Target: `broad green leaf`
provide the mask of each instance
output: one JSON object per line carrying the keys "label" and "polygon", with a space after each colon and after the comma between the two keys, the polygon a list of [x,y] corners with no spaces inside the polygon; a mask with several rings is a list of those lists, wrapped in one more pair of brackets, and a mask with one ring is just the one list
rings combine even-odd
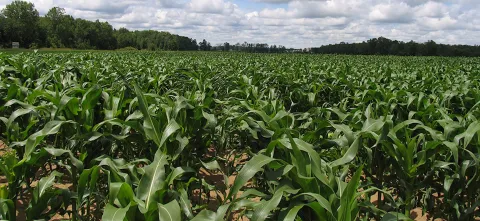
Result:
{"label": "broad green leaf", "polygon": [[82,111],[93,109],[94,106],[96,106],[96,104],[101,96],[102,92],[102,88],[98,85],[94,85],[93,87],[89,88],[82,98],[81,104],[82,106]]}
{"label": "broad green leaf", "polygon": [[230,190],[229,195],[228,193],[227,199],[231,199],[231,197],[235,196],[242,186],[243,187],[257,172],[261,171],[263,166],[275,160],[275,159],[266,156],[261,154],[257,155],[256,155],[249,160],[243,167],[238,174],[238,175],[235,180],[233,185]]}
{"label": "broad green leaf", "polygon": [[34,111],[33,109],[17,109],[12,113],[8,119],[8,122],[6,123],[7,129],[11,128],[12,123],[16,120],[15,119],[19,117],[30,113]]}
{"label": "broad green leaf", "polygon": [[180,194],[179,199],[180,208],[181,206],[182,210],[187,217],[189,219],[193,219],[194,216],[193,215],[192,206],[187,193],[185,189],[183,188],[181,188],[177,190]]}
{"label": "broad green leaf", "polygon": [[[312,168],[312,172],[315,176],[318,179],[323,183],[328,186],[328,179],[327,177],[322,170],[322,160],[316,151],[314,150],[312,145],[300,139],[296,138],[293,139],[293,140],[300,150],[306,152],[310,158],[310,162],[311,161],[313,166]],[[287,148],[292,149],[292,146],[289,139],[282,139],[278,141]]]}
{"label": "broad green leaf", "polygon": [[357,170],[350,181],[348,183],[343,193],[340,197],[341,199],[340,203],[340,207],[338,210],[338,220],[341,221],[349,221],[355,219],[358,212],[358,210],[356,210],[357,205],[356,196],[358,186],[360,181],[360,177],[362,172],[363,166],[362,166],[357,169]]}
{"label": "broad green leaf", "polygon": [[330,166],[333,167],[344,165],[352,161],[356,156],[359,149],[361,145],[361,137],[357,137],[355,140],[348,149],[344,155],[340,158],[330,163]]}
{"label": "broad green leaf", "polygon": [[59,149],[53,148],[43,148],[51,155],[57,157],[61,156],[65,154],[68,155],[69,158],[73,166],[77,168],[78,172],[81,173],[83,169],[84,165],[83,165],[82,161],[78,160],[73,154],[70,150]]}
{"label": "broad green leaf", "polygon": [[159,124],[152,116],[149,112],[148,108],[148,104],[143,92],[137,84],[134,84],[135,91],[138,99],[139,107],[144,117],[144,127],[145,133],[149,139],[153,140],[157,145],[159,149],[160,147],[161,149],[161,144],[162,136],[159,128]]}
{"label": "broad green leaf", "polygon": [[104,210],[104,212],[102,216],[102,220],[105,221],[123,221],[125,218],[130,206],[128,205],[127,207],[123,208],[117,208],[109,204],[107,204]]}
{"label": "broad green leaf", "polygon": [[295,165],[298,172],[301,176],[310,176],[310,174],[307,174],[307,168],[306,168],[309,163],[304,157],[303,153],[302,153],[293,139],[289,133],[288,136],[293,151],[293,155],[295,158],[294,167]]}
{"label": "broad green leaf", "polygon": [[382,129],[385,123],[385,122],[379,119],[375,120],[370,118],[364,122],[362,129],[363,132],[374,132],[378,131]]}
{"label": "broad green leaf", "polygon": [[163,204],[158,203],[158,207],[159,219],[161,221],[176,221],[181,220],[181,212],[180,207],[177,201],[175,199],[167,204],[163,205]]}
{"label": "broad green leaf", "polygon": [[164,131],[162,135],[162,136],[159,147],[162,147],[166,140],[175,132],[179,129],[180,129],[180,127],[174,119],[172,119],[167,126]]}
{"label": "broad green leaf", "polygon": [[145,205],[148,209],[152,203],[153,195],[160,189],[164,188],[165,182],[165,165],[168,165],[167,159],[167,155],[163,154],[161,151],[157,151],[155,155],[154,161],[149,165],[145,167],[145,172],[141,179],[138,187],[136,196],[141,200],[145,200]]}
{"label": "broad green leaf", "polygon": [[393,133],[395,133],[401,129],[403,129],[403,128],[412,124],[418,124],[423,125],[423,123],[422,122],[417,120],[411,119],[412,120],[407,120],[400,123],[396,125],[395,126],[392,130]]}
{"label": "broad green leaf", "polygon": [[322,196],[318,194],[314,193],[302,193],[297,195],[294,197],[298,197],[303,195],[312,197],[313,198],[318,202],[320,206],[326,210],[333,216],[333,214],[332,207],[329,201]]}
{"label": "broad green leaf", "polygon": [[354,138],[355,139],[353,131],[346,125],[340,125],[331,123],[332,126],[336,129],[343,132],[349,143],[350,143],[354,142]]}
{"label": "broad green leaf", "polygon": [[283,219],[283,221],[295,221],[295,220],[297,217],[298,212],[305,206],[303,205],[298,205],[296,206],[295,206],[291,208]]}
{"label": "broad green leaf", "polygon": [[176,167],[168,176],[166,179],[166,183],[168,187],[169,186],[172,185],[175,180],[176,179],[181,176],[185,174],[186,173],[190,173],[195,174],[196,172],[196,171],[189,167]]}
{"label": "broad green leaf", "polygon": [[213,114],[210,114],[206,112],[203,109],[202,112],[203,116],[207,121],[207,125],[206,123],[205,127],[211,129],[215,129],[215,127],[217,124],[217,120]]}
{"label": "broad green leaf", "polygon": [[221,170],[221,168],[217,161],[215,160],[213,160],[213,161],[205,163],[206,162],[201,161],[202,164],[206,169],[211,170]]}
{"label": "broad green leaf", "polygon": [[[96,185],[99,175],[98,177],[99,170],[100,172],[100,167],[96,166],[91,167],[93,168],[83,170],[80,175],[78,180],[77,191],[78,196],[77,201],[77,205],[81,205],[82,200],[84,196],[85,190],[90,187],[90,191],[93,191],[92,186]],[[89,193],[88,194],[87,192],[86,197],[88,197]]]}
{"label": "broad green leaf", "polygon": [[216,213],[212,211],[208,210],[202,210],[201,212],[194,217],[191,221],[210,221],[215,220],[216,216]]}
{"label": "broad green leaf", "polygon": [[15,210],[15,206],[12,200],[0,198],[0,218],[3,220],[14,221],[16,211]]}
{"label": "broad green leaf", "polygon": [[256,220],[261,221],[265,220],[272,210],[273,210],[277,207],[281,200],[283,195],[283,190],[277,190],[273,196],[270,200],[264,202],[259,206],[257,208],[254,212],[252,218],[252,220]]}
{"label": "broad green leaf", "polygon": [[472,123],[471,123],[465,132],[456,136],[455,139],[456,142],[462,138],[464,138],[463,142],[465,150],[473,138],[480,130],[480,121],[476,121]]}
{"label": "broad green leaf", "polygon": [[133,203],[134,205],[134,199],[135,197],[132,188],[126,183],[110,183],[109,190],[109,199],[110,203],[118,206],[123,208]]}
{"label": "broad green leaf", "polygon": [[54,134],[57,134],[62,126],[62,125],[67,124],[71,124],[74,122],[70,121],[51,121],[46,124],[42,130],[37,132],[33,134],[25,141],[22,143],[25,143],[25,152],[22,161],[24,161],[28,160],[30,156],[35,149],[36,146],[39,145],[46,136]]}
{"label": "broad green leaf", "polygon": [[411,221],[413,220],[403,214],[394,212],[389,212],[382,217],[381,221]]}
{"label": "broad green leaf", "polygon": [[448,147],[451,151],[454,158],[456,164],[458,164],[458,148],[457,144],[453,143],[454,142],[444,141],[443,144]]}

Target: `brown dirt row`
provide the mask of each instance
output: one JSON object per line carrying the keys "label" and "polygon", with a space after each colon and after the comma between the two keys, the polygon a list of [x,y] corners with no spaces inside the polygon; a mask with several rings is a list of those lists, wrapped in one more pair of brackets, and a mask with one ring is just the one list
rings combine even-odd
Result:
{"label": "brown dirt row", "polygon": [[[202,168],[199,172],[201,178],[205,179],[206,182],[212,185],[215,185],[217,189],[224,190],[220,192],[214,191],[210,191],[209,196],[204,192],[200,197],[200,190],[195,190],[192,199],[193,201],[202,202],[209,200],[208,209],[215,211],[221,202],[217,199],[224,200],[234,182],[237,175],[236,173],[230,175],[227,179],[228,186],[225,186],[223,173],[216,171],[212,172]],[[410,217],[416,221],[444,221],[444,219],[436,219],[430,218],[429,214],[423,214],[422,208],[416,208],[411,212]],[[25,210],[28,205],[28,200],[26,198],[16,201],[17,211],[17,220],[22,221],[26,220],[25,214]],[[244,154],[236,158],[234,156],[227,160],[233,160],[238,159],[234,162],[234,166],[242,164],[248,159],[248,155]],[[69,220],[72,218],[67,214],[63,215],[57,214],[50,219],[53,221]],[[230,219],[237,221],[249,221],[249,219],[243,216],[239,216],[241,211],[237,211]],[[54,188],[71,189],[72,183],[55,183]],[[375,204],[378,202],[378,194],[374,194],[370,199],[371,202]],[[5,176],[0,176],[0,185],[8,185]],[[0,139],[0,157],[2,154],[6,146]],[[214,153],[214,148],[210,148],[208,155],[212,156]],[[34,181],[31,185],[32,188],[37,185],[38,181]],[[240,190],[237,195],[238,197],[244,192]],[[247,187],[252,185],[251,182],[247,183]],[[255,198],[254,201],[259,201],[261,198]],[[69,206],[67,210],[70,211],[73,209]],[[479,218],[475,220],[480,220]]]}

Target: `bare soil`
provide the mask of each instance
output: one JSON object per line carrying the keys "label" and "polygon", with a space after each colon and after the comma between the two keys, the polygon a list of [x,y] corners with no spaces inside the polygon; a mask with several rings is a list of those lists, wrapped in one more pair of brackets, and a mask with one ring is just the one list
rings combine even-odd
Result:
{"label": "bare soil", "polygon": [[[207,209],[215,211],[225,199],[230,192],[230,188],[231,188],[238,174],[235,172],[227,176],[227,179],[225,183],[225,178],[223,173],[219,171],[209,171],[203,168],[201,168],[199,172],[200,178],[203,178],[209,185],[214,185],[216,189],[221,191],[210,191],[208,195],[204,192],[200,197],[200,190],[194,190],[193,200],[197,202],[204,202],[208,201]],[[245,164],[249,157],[246,153],[229,155],[223,153],[219,153],[224,159],[228,158],[227,162],[231,164],[233,162],[234,167]],[[232,217],[227,218],[230,220],[237,221],[250,221],[247,217],[240,215],[242,210],[233,212]],[[209,148],[208,153],[203,157],[207,158],[216,155],[216,151],[213,146]],[[252,200],[255,202],[259,202],[261,198],[253,198]],[[242,195],[244,191],[238,191],[237,196],[238,197]],[[247,181],[246,187],[251,187],[252,183]],[[220,166],[225,169],[226,165],[222,165],[219,161]]]}
{"label": "bare soil", "polygon": [[[208,184],[213,185],[220,191],[210,191],[209,194],[203,193],[200,196],[200,190],[195,190],[192,197],[193,202],[208,202],[207,208],[215,212],[220,205],[220,204],[226,197],[229,193],[231,187],[236,179],[237,173],[235,172],[227,177],[227,186],[225,185],[224,176],[220,171],[209,171],[203,168],[199,170],[200,178],[206,179],[205,180]],[[22,221],[26,220],[25,210],[28,206],[28,199],[30,199],[29,195],[24,195],[24,197],[16,202],[17,210],[17,220]],[[410,212],[410,217],[416,221],[444,221],[444,219],[432,219],[429,214],[423,214],[422,208],[415,208]],[[248,154],[242,154],[239,156],[231,156],[228,162],[235,161],[234,166],[243,165],[248,159]],[[240,221],[249,221],[248,218],[240,215],[242,211],[240,210],[233,213],[229,220]],[[52,221],[71,220],[71,217],[67,214],[63,215],[57,214],[50,219]],[[55,183],[53,187],[63,189],[71,189],[73,184],[66,182],[62,183]],[[370,199],[371,202],[376,205],[378,201],[378,194],[373,194]],[[0,139],[0,157],[7,147]],[[7,181],[5,176],[0,176],[0,185],[8,185]],[[215,155],[215,148],[211,147],[207,153],[208,157]],[[47,169],[47,171],[38,171],[36,175],[40,175],[44,173],[48,173],[51,169]],[[37,185],[38,181],[34,181],[29,187],[33,188]],[[252,183],[248,182],[245,187],[253,187]],[[252,199],[257,202],[260,201],[260,197]],[[72,207],[68,206],[67,211],[72,211]],[[236,194],[239,196],[244,192],[240,191]],[[56,170],[57,169],[55,165],[53,165],[52,170]],[[226,158],[226,154],[222,155]],[[480,221],[480,218],[475,219]],[[220,165],[223,167],[226,165]]]}
{"label": "bare soil", "polygon": [[[416,221],[445,221],[445,219],[439,219],[441,218],[434,219],[428,214],[423,214],[423,212],[422,208],[419,207],[414,209],[410,212],[410,218]],[[378,205],[378,195],[376,192],[375,194],[371,196],[370,201],[372,203],[376,205]],[[384,197],[382,193],[382,202],[384,199]],[[398,197],[394,196],[392,197],[396,198]]]}

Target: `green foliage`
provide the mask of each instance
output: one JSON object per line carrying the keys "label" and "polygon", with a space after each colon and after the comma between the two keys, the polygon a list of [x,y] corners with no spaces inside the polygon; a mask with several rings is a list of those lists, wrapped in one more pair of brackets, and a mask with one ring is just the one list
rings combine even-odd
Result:
{"label": "green foliage", "polygon": [[128,46],[126,47],[117,49],[117,51],[136,51],[139,50],[135,48],[130,46]]}
{"label": "green foliage", "polygon": [[196,40],[190,38],[169,33],[149,30],[145,31],[130,31],[124,28],[117,30],[112,27],[108,22],[92,21],[78,18],[74,18],[66,13],[64,8],[56,7],[51,8],[44,16],[40,16],[33,3],[17,0],[15,0],[3,8],[0,14],[0,39],[4,48],[11,48],[11,42],[19,42],[21,48],[28,48],[32,49],[43,48],[65,48],[86,49],[109,50],[119,49],[122,50],[130,50],[134,48],[150,50],[150,51],[163,50],[197,50],[198,46]]}
{"label": "green foliage", "polygon": [[21,47],[29,47],[32,43],[36,42],[38,35],[38,29],[39,13],[35,8],[33,3],[18,0],[14,0],[9,4],[4,7],[1,11],[0,17],[3,21],[2,28],[5,36],[3,40],[7,47],[11,47],[11,42],[19,42]]}
{"label": "green foliage", "polygon": [[372,55],[390,55],[413,56],[465,56],[476,57],[480,56],[480,47],[477,45],[457,45],[439,44],[431,40],[423,43],[419,43],[412,41],[406,42],[388,39],[383,37],[374,38],[358,43],[348,43],[342,42],[338,44],[333,44],[325,45],[318,47],[309,49],[311,53],[336,54],[349,54]]}
{"label": "green foliage", "polygon": [[[278,55],[162,52],[102,53],[36,53],[8,55],[0,53],[0,136],[7,146],[0,150],[0,172],[8,181],[0,187],[0,219],[16,221],[16,201],[21,200],[28,202],[24,213],[28,220],[49,219],[56,214],[67,214],[73,220],[230,220],[244,217],[254,220],[410,220],[412,210],[419,208],[432,217],[450,220],[473,220],[479,216],[480,196],[480,143],[479,104],[480,100],[479,62],[469,58],[430,58],[408,57]],[[52,18],[64,16],[60,12],[49,14]]]}

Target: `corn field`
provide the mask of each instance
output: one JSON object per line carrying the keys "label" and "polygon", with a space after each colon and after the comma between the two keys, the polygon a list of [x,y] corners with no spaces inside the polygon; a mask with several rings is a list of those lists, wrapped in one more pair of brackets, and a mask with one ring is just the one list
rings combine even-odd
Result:
{"label": "corn field", "polygon": [[167,52],[160,53],[140,52],[36,53],[0,54],[0,138],[5,145],[0,150],[0,220],[50,220],[56,217],[74,221],[87,220],[159,220],[163,221],[280,220],[294,221],[407,220],[415,219],[414,209],[429,219],[450,220],[477,220],[480,214],[480,61],[476,58],[459,58],[305,55],[265,55],[234,53]]}

